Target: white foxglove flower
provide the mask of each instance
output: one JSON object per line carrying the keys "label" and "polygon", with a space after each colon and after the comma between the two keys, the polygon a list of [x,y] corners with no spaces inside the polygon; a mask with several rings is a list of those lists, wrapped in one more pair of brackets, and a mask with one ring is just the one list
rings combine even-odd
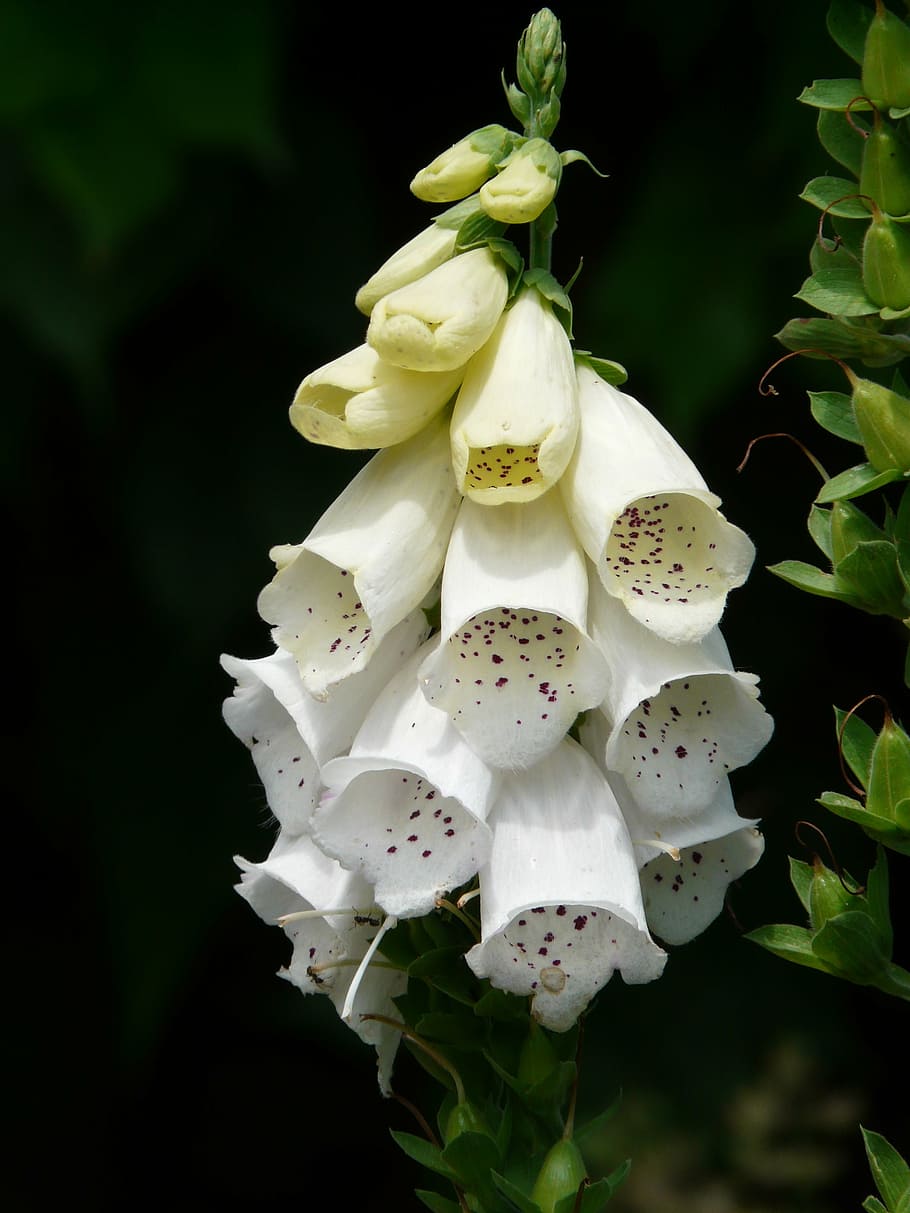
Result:
{"label": "white foxglove flower", "polygon": [[603,381],[590,367],[580,363],[577,369],[581,422],[574,455],[560,484],[574,528],[608,592],[618,598],[638,621],[673,643],[694,642],[716,625],[723,611],[728,592],[745,581],[754,557],[754,547],[747,536],[718,513],[719,498],[709,491],[697,468],[660,423],[637,401]]}
{"label": "white foxglove flower", "polygon": [[[237,890],[265,922],[281,925],[294,946],[290,965],[280,973],[306,994],[316,992],[327,994],[350,1027],[367,1043],[377,1047],[380,1087],[387,1095],[399,1034],[381,1023],[360,1020],[363,1014],[396,1015],[393,999],[405,991],[406,974],[375,963],[361,968],[380,927],[380,915],[374,908],[373,889],[358,875],[347,872],[321,852],[306,834],[290,839],[281,834],[266,861],[256,864],[237,858],[242,875]],[[357,984],[351,1008],[346,1006],[355,980]]]}
{"label": "white foxglove flower", "polygon": [[431,372],[451,371],[461,367],[488,340],[498,321],[507,300],[508,288],[506,272],[500,259],[484,246],[458,255],[419,279],[394,291],[380,299],[373,308],[366,340],[385,362],[414,371]]}
{"label": "white foxglove flower", "polygon": [[474,131],[447,149],[416,174],[410,184],[411,192],[421,200],[435,203],[459,200],[474,192],[494,171],[495,162],[503,155],[511,140],[510,132],[498,124],[492,124]]}
{"label": "white foxglove flower", "polygon": [[291,423],[310,442],[345,449],[374,449],[402,442],[421,430],[452,398],[461,380],[461,372],[419,373],[385,363],[369,345],[364,344],[308,375],[300,385],[289,411]]}
{"label": "white foxglove flower", "polygon": [[460,491],[485,505],[529,501],[545,492],[562,476],[574,449],[579,419],[575,370],[569,338],[547,302],[535,288],[525,289],[502,317],[491,338],[469,363],[456,402],[451,425],[453,467]]}
{"label": "white foxglove flower", "polygon": [[556,149],[545,139],[535,138],[529,140],[514,151],[501,171],[482,186],[479,192],[480,204],[485,213],[495,220],[508,224],[527,223],[537,219],[554,198],[561,177],[562,165]]}
{"label": "white foxglove flower", "polygon": [[774,723],[759,701],[756,675],[735,671],[720,631],[716,628],[699,643],[671,644],[640,624],[591,576],[588,629],[606,658],[610,679],[601,709],[611,726],[605,745],[604,766],[623,774],[637,802],[654,813],[667,816],[686,816],[712,801],[727,773],[751,761],[770,739]]}
{"label": "white foxglove flower", "polygon": [[465,957],[476,975],[489,978],[493,986],[518,995],[533,995],[532,1014],[546,1027],[560,1032],[570,1028],[595,994],[618,968],[627,984],[651,982],[661,974],[667,956],[648,934],[632,842],[608,784],[588,754],[568,737],[558,748],[531,770],[505,777],[492,816],[494,835],[490,863],[480,872],[482,939]]}
{"label": "white foxglove flower", "polygon": [[237,682],[232,695],[223,702],[223,717],[234,734],[250,749],[270,807],[283,832],[292,836],[306,829],[322,789],[319,768],[348,749],[373,700],[407,655],[415,650],[423,632],[416,617],[399,625],[382,641],[366,668],[338,685],[330,700],[318,701],[305,691],[293,655],[280,648],[265,658],[246,660],[222,654],[221,665]]}
{"label": "white foxglove flower", "polygon": [[347,756],[338,758],[326,766],[321,774],[329,792],[314,817],[313,832],[318,845],[348,868],[359,870],[374,887],[376,900],[388,913],[400,917],[430,913],[440,895],[471,879],[489,856],[491,836],[485,821],[498,786],[498,777],[473,753],[444,713],[428,705],[416,679],[422,651],[405,666],[374,703]]}
{"label": "white foxglove flower", "polygon": [[[259,597],[259,611],[266,621],[275,625],[275,643],[293,653],[308,693],[324,699],[332,687],[365,667],[385,635],[416,609],[439,576],[459,500],[450,467],[447,426],[438,419],[409,441],[376,454],[325,513],[302,544],[272,549],[279,572]],[[408,636],[420,634],[425,619],[419,610],[408,622]]]}
{"label": "white foxglove flower", "polygon": [[355,298],[355,306],[368,317],[379,298],[423,276],[454,256],[457,232],[455,228],[446,229],[434,222],[406,243],[387,259],[358,291]]}
{"label": "white foxglove flower", "polygon": [[586,633],[587,577],[583,560],[559,497],[550,493],[526,504],[506,504],[492,511],[467,499],[462,503],[447,553],[442,585],[441,628],[438,646],[421,667],[420,676],[428,702],[448,713],[460,733],[484,762],[496,768],[517,769],[532,765],[559,743],[579,712],[602,701],[607,679],[606,661]]}

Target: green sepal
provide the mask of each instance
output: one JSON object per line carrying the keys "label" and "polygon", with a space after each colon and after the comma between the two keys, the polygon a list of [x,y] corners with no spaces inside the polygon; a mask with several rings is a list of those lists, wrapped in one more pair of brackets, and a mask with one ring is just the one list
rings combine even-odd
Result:
{"label": "green sepal", "polygon": [[848,714],[835,706],[835,715],[836,733],[841,742],[841,750],[844,759],[850,769],[865,789],[868,785],[870,775],[872,755],[877,736],[875,732],[867,723],[854,713],[844,722]]}
{"label": "green sepal", "polygon": [[850,171],[858,178],[862,166],[863,136],[848,121],[842,112],[822,109],[818,113],[817,130],[818,138],[823,147],[837,162]]}
{"label": "green sepal", "polygon": [[883,211],[875,210],[863,242],[862,280],[867,297],[875,302],[877,309],[887,308],[893,313],[901,313],[910,307],[910,232],[898,221]]}
{"label": "green sepal", "polygon": [[899,570],[897,550],[894,544],[887,540],[861,541],[835,565],[835,576],[852,588],[865,611],[877,615],[889,615],[901,620],[907,613],[904,583]]}
{"label": "green sepal", "polygon": [[813,879],[813,868],[811,864],[789,857],[790,879],[793,887],[808,916],[810,912],[810,896]]}
{"label": "green sepal", "polygon": [[508,1198],[522,1213],[541,1213],[540,1206],[504,1176],[493,1170],[491,1174],[492,1181],[502,1194]]}
{"label": "green sepal", "polygon": [[419,1165],[440,1175],[451,1182],[455,1182],[457,1178],[456,1174],[444,1161],[440,1147],[425,1139],[409,1133],[394,1130],[390,1130],[391,1136],[398,1146],[414,1161]]}
{"label": "green sepal", "polygon": [[888,322],[908,318],[910,318],[910,306],[897,310],[887,306],[880,308],[879,315],[881,319]]}
{"label": "green sepal", "polygon": [[479,199],[479,193],[474,193],[459,201],[436,216],[433,221],[439,228],[458,231],[467,220],[478,213],[483,213]]}
{"label": "green sepal", "polygon": [[910,337],[903,334],[888,334],[880,332],[880,316],[853,320],[841,317],[827,318],[812,317],[792,319],[774,336],[788,350],[804,352],[807,357],[818,359],[830,356],[846,359],[859,359],[869,366],[883,366],[892,365],[910,354]]}
{"label": "green sepal", "polygon": [[857,196],[859,187],[856,181],[832,176],[821,176],[812,179],[807,183],[799,197],[803,200],[832,215],[850,218],[868,218],[868,210]]}
{"label": "green sepal", "polygon": [[810,86],[804,89],[797,98],[799,102],[818,108],[839,111],[844,111],[850,106],[851,114],[854,110],[866,111],[872,108],[870,103],[864,99],[864,90],[859,79],[852,78],[818,79]]}
{"label": "green sepal", "polygon": [[910,106],[910,27],[887,8],[877,6],[871,19],[864,46],[862,65],[862,91],[879,109]]}
{"label": "green sepal", "polygon": [[871,1171],[877,1187],[890,1213],[896,1213],[901,1202],[910,1192],[910,1168],[905,1160],[884,1137],[860,1126]]}
{"label": "green sepal", "polygon": [[589,366],[602,379],[613,386],[621,386],[628,381],[628,373],[622,365],[615,361],[594,356],[587,351],[575,350],[575,362]]}
{"label": "green sepal", "polygon": [[870,813],[861,802],[838,793],[825,792],[819,797],[817,802],[837,815],[858,824],[871,839],[901,854],[910,854],[910,802],[902,801],[898,807],[903,809],[901,814],[903,823]]}
{"label": "green sepal", "polygon": [[600,178],[605,179],[609,177],[609,174],[599,171],[587,155],[579,150],[574,149],[570,149],[560,153],[560,161],[564,167],[573,162],[583,162]]}
{"label": "green sepal", "polygon": [[846,879],[828,868],[817,855],[812,863],[812,879],[809,891],[809,901],[810,927],[817,932],[830,920],[854,909],[857,898],[857,887],[851,879],[849,887],[845,887]]}
{"label": "green sepal", "polygon": [[768,567],[768,571],[797,588],[814,595],[851,604],[858,605],[856,594],[833,574],[824,572],[814,566],[802,561],[788,560]]}
{"label": "green sepal", "polygon": [[889,123],[885,122],[876,114],[874,126],[865,141],[861,171],[859,179],[859,192],[873,199],[881,210],[893,216],[903,216],[910,212],[910,146]]}
{"label": "green sepal", "polygon": [[807,522],[807,528],[811,537],[822,552],[829,560],[833,560],[832,521],[832,512],[830,508],[825,508],[812,504]]}
{"label": "green sepal", "polygon": [[504,69],[501,75],[503,88],[511,111],[514,117],[526,128],[530,122],[532,108],[530,98],[515,85],[507,83]]}
{"label": "green sepal", "polygon": [[862,63],[866,35],[872,19],[872,11],[853,0],[832,0],[826,18],[827,29],[834,42],[851,58],[858,64]]}
{"label": "green sepal", "polygon": [[860,269],[850,267],[817,271],[805,280],[795,297],[824,312],[841,316],[863,316],[878,313],[880,305],[873,302],[866,294]]}
{"label": "green sepal", "polygon": [[470,216],[460,225],[456,239],[456,252],[462,252],[481,247],[487,244],[492,240],[501,238],[506,229],[507,225],[491,218],[481,211]]}
{"label": "green sepal", "polygon": [[461,1213],[460,1205],[438,1193],[427,1190],[416,1189],[415,1194],[422,1203],[434,1213]]}
{"label": "green sepal", "polygon": [[851,397],[844,393],[832,391],[818,392],[807,392],[810,402],[810,410],[815,421],[829,432],[845,440],[862,445],[862,440],[853,411]]}
{"label": "green sepal", "polygon": [[[612,1177],[604,1177],[597,1181],[588,1183],[582,1191],[581,1199],[577,1206],[579,1213],[601,1213],[611,1199],[615,1191],[625,1177],[625,1172],[616,1185],[612,1181]],[[569,1196],[556,1204],[556,1213],[575,1213],[577,1196]]]}
{"label": "green sepal", "polygon": [[526,271],[523,277],[523,285],[534,287],[541,295],[551,303],[554,313],[560,321],[570,339],[572,338],[572,304],[563,287],[549,271],[536,267]]}
{"label": "green sepal", "polygon": [[813,952],[831,972],[861,985],[876,984],[885,974],[889,958],[884,952],[878,930],[870,915],[862,910],[849,910],[828,919],[815,934],[812,941]]}
{"label": "green sepal", "polygon": [[888,115],[893,121],[898,121],[910,115],[910,106],[896,107],[898,106],[891,106],[888,110]]}
{"label": "green sepal", "polygon": [[574,1136],[577,1143],[583,1151],[586,1143],[592,1141],[600,1135],[608,1123],[613,1119],[621,1105],[622,1099],[621,1090],[608,1105],[584,1124],[576,1128]]}
{"label": "green sepal", "polygon": [[901,478],[901,473],[897,468],[880,472],[869,463],[863,463],[847,469],[825,482],[815,499],[817,503],[823,504],[841,500],[849,500],[863,495]]}
{"label": "green sepal", "polygon": [[808,928],[787,924],[773,924],[760,927],[746,933],[745,938],[757,944],[782,959],[823,972],[829,972],[829,968],[815,954],[812,949],[812,933]]}
{"label": "green sepal", "polygon": [[885,1206],[874,1196],[869,1196],[863,1201],[862,1209],[867,1213],[889,1213]]}
{"label": "green sepal", "polygon": [[910,736],[889,716],[878,736],[872,754],[866,804],[869,812],[894,821],[896,806],[910,797]]}

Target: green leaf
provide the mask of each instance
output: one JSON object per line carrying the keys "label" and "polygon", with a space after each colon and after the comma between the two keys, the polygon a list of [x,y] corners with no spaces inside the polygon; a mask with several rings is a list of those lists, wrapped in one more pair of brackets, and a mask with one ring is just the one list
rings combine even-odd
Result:
{"label": "green leaf", "polygon": [[864,1201],[862,1207],[866,1213],[889,1213],[886,1208],[875,1196],[869,1196]]}
{"label": "green leaf", "polygon": [[425,952],[414,960],[408,967],[408,977],[423,977],[432,976],[450,969],[454,964],[463,963],[463,949],[458,946],[447,945]]}
{"label": "green leaf", "polygon": [[491,1177],[497,1188],[523,1213],[541,1213],[540,1206],[523,1193],[518,1187],[496,1171],[492,1171]]}
{"label": "green leaf", "polygon": [[880,309],[866,295],[860,270],[856,268],[839,268],[827,270],[820,270],[806,279],[794,297],[800,299],[821,311],[840,316],[859,316],[876,314]]}
{"label": "green leaf", "polygon": [[817,130],[819,140],[826,151],[858,179],[861,168],[864,142],[862,134],[853,127],[842,112],[822,109],[818,113]]}
{"label": "green leaf", "polygon": [[768,567],[768,571],[779,577],[797,588],[814,595],[849,603],[855,603],[855,595],[849,587],[843,585],[838,578],[802,561],[787,560]]}
{"label": "green leaf", "polygon": [[450,1181],[455,1181],[457,1177],[450,1167],[443,1161],[442,1152],[439,1147],[423,1138],[402,1131],[390,1130],[392,1138],[407,1155],[421,1166],[438,1174]]}
{"label": "green leaf", "polygon": [[[866,99],[856,100],[865,96],[861,81],[857,79],[836,78],[813,81],[812,85],[802,91],[797,100],[802,103],[818,108],[843,111],[850,105],[851,113],[855,110],[866,111],[873,107]],[[854,100],[855,104],[849,105]]]}
{"label": "green leaf", "polygon": [[854,713],[847,720],[846,727],[841,725],[848,714],[835,706],[836,732],[841,741],[842,753],[847,764],[865,789],[868,785],[873,749],[878,735],[867,723]]}
{"label": "green leaf", "polygon": [[848,441],[862,445],[862,440],[854,415],[851,397],[844,393],[832,391],[814,392],[807,392],[810,402],[810,410],[817,423],[830,432]]}
{"label": "green leaf", "polygon": [[872,20],[872,10],[852,0],[832,0],[827,14],[826,23],[829,34],[838,46],[858,64],[862,63],[866,33]]}
{"label": "green leaf", "polygon": [[910,115],[910,106],[905,107],[889,107],[888,114],[892,120],[897,121]]}
{"label": "green leaf", "polygon": [[504,1209],[508,1213],[508,1207],[503,1199],[498,1196],[490,1174],[500,1169],[502,1161],[495,1143],[490,1137],[483,1133],[465,1132],[460,1134],[449,1143],[442,1152],[443,1161],[459,1176],[460,1185],[480,1198],[491,1213]]}
{"label": "green leaf", "polygon": [[527,999],[490,987],[474,1005],[474,1014],[481,1017],[488,1017],[501,1022],[507,1022],[522,1018],[527,1014]]}
{"label": "green leaf", "polygon": [[822,504],[839,500],[849,500],[863,495],[891,482],[901,478],[901,472],[895,469],[879,473],[870,463],[863,463],[848,469],[827,481],[816,496],[816,502]]}
{"label": "green leaf", "polygon": [[613,386],[620,386],[628,380],[628,373],[624,367],[616,361],[600,358],[583,351],[576,351],[576,360],[590,366],[600,377]]}
{"label": "green leaf", "polygon": [[899,1203],[910,1190],[910,1169],[904,1159],[884,1137],[861,1126],[866,1152],[876,1185],[889,1210],[896,1210]]}
{"label": "green leaf", "polygon": [[832,527],[831,510],[812,504],[807,522],[807,527],[810,535],[821,551],[829,560],[833,559],[833,548],[831,531]]}
{"label": "green leaf", "polygon": [[[609,1177],[604,1177],[597,1181],[589,1184],[583,1191],[579,1207],[579,1213],[600,1213],[604,1209],[614,1193],[614,1186]],[[575,1207],[573,1202],[569,1207],[569,1213],[573,1213]]]}
{"label": "green leaf", "polygon": [[831,176],[820,176],[809,181],[799,197],[803,200],[832,215],[869,220],[870,212],[858,198],[859,187],[857,181]]}
{"label": "green leaf", "polygon": [[855,589],[858,598],[868,613],[889,615],[899,619],[907,614],[904,605],[905,587],[899,571],[897,549],[889,540],[860,541],[852,551],[836,564],[835,575]]}
{"label": "green leaf", "polygon": [[888,959],[882,948],[882,942],[871,915],[861,910],[849,910],[829,918],[815,934],[812,940],[812,950],[825,965],[858,984],[872,984],[883,975]]}
{"label": "green leaf", "polygon": [[[842,359],[859,358],[868,366],[883,366],[892,365],[910,354],[910,337],[903,334],[887,334],[880,332],[880,319],[876,317],[853,319],[842,317],[821,318],[820,317],[790,319],[775,336],[785,348],[795,351],[803,351],[807,357],[821,359],[828,355]],[[838,223],[852,222],[840,219]]]}
{"label": "green leaf", "polygon": [[454,1201],[448,1199],[435,1192],[417,1189],[415,1194],[432,1213],[460,1213],[460,1206]]}
{"label": "green leaf", "polygon": [[467,217],[458,229],[456,240],[456,249],[460,252],[480,247],[488,243],[493,239],[501,238],[506,228],[505,224],[492,219],[482,211],[477,211]]}
{"label": "green leaf", "polygon": [[790,876],[791,882],[807,914],[810,913],[810,892],[813,880],[813,869],[811,865],[790,856],[789,860]]}
{"label": "green leaf", "polygon": [[814,953],[811,945],[812,933],[806,928],[788,924],[774,924],[757,928],[746,934],[745,938],[758,944],[782,959],[823,972],[828,972],[829,968]]}

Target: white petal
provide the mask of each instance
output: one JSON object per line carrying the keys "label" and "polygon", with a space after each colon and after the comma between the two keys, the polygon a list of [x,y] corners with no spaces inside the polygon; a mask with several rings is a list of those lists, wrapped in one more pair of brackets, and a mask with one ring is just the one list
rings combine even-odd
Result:
{"label": "white petal", "polygon": [[569,339],[550,306],[534,288],[526,289],[503,315],[492,337],[468,364],[452,418],[452,461],[459,490],[485,505],[532,500],[550,488],[563,473],[574,448],[578,425],[576,378]]}
{"label": "white petal", "polygon": [[[420,604],[439,575],[459,499],[451,473],[446,426],[436,420],[408,442],[376,454],[325,513],[302,545],[272,550],[279,572],[259,597],[259,611],[267,621],[276,625],[275,642],[294,654],[307,692],[322,699],[335,684],[364,668],[384,636]],[[408,621],[408,636],[419,634],[423,616]]]}
{"label": "white petal", "polygon": [[481,872],[482,940],[465,958],[476,975],[489,978],[494,986],[519,995],[534,995],[532,1012],[543,1025],[558,1031],[569,1029],[599,988],[619,969],[627,983],[644,983],[660,976],[666,957],[648,935],[631,841],[612,793],[595,764],[570,738],[532,770],[505,778],[493,813],[494,839],[490,864]]}
{"label": "white petal", "polygon": [[697,641],[719,621],[729,591],[745,582],[754,557],[754,548],[747,536],[718,513],[719,498],[710,492],[694,464],[652,415],[634,399],[607,384],[587,366],[577,366],[581,422],[574,454],[560,484],[573,525],[608,592],[620,599],[638,621],[673,643]]}
{"label": "white petal", "polygon": [[683,944],[701,933],[718,915],[723,907],[728,885],[755,865],[763,853],[764,839],[757,829],[746,827],[723,837],[681,850],[679,862],[665,854],[657,856],[642,867],[640,873],[644,903],[648,924],[653,933],[670,945]]}
{"label": "white petal", "polygon": [[700,643],[671,644],[638,623],[592,576],[589,605],[589,631],[608,661],[610,678],[602,708],[612,727],[605,748],[605,766],[623,774],[639,804],[657,814],[675,816],[691,814],[712,799],[727,773],[751,761],[771,737],[773,722],[758,700],[757,677],[734,670],[720,632],[716,629]]}
{"label": "white petal", "polygon": [[472,749],[488,764],[497,768],[518,769],[532,764],[558,744],[578,713],[603,699],[607,675],[604,659],[586,634],[587,580],[583,561],[558,496],[549,494],[525,504],[506,504],[492,511],[467,499],[462,503],[447,554],[443,579],[440,643],[419,671],[428,701],[447,712]]}
{"label": "white petal", "polygon": [[396,444],[413,436],[450,401],[461,380],[461,370],[438,373],[423,373],[403,369],[383,361],[369,345],[362,345],[307,376],[300,385],[290,409],[290,419],[295,428],[309,441],[344,449],[377,448]]}
{"label": "white petal", "polygon": [[490,337],[505,305],[508,292],[507,278],[500,260],[485,247],[458,255],[421,278],[383,297],[373,308],[366,340],[386,362],[415,371],[450,371],[462,366]]}
{"label": "white petal", "polygon": [[358,291],[355,300],[355,306],[368,317],[375,303],[385,295],[417,279],[451,258],[454,254],[457,230],[443,228],[434,222],[400,248],[388,259],[380,267]]}
{"label": "white petal", "polygon": [[375,702],[347,757],[337,759],[325,767],[322,776],[334,795],[326,798],[314,818],[314,836],[322,847],[347,867],[359,869],[375,888],[376,901],[389,913],[399,917],[429,913],[439,896],[472,878],[490,853],[490,832],[484,822],[497,788],[498,777],[468,748],[446,714],[429,706],[421,692],[415,672],[423,654],[418,652]]}

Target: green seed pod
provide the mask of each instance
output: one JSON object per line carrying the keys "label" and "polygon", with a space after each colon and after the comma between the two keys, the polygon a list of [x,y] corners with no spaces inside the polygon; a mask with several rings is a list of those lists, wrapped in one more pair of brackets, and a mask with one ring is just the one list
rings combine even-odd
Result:
{"label": "green seed pod", "polygon": [[876,0],[876,10],[867,32],[862,63],[862,89],[878,110],[910,107],[910,28],[898,17],[885,8],[881,0]]}
{"label": "green seed pod", "polygon": [[868,297],[879,307],[887,307],[899,311],[910,306],[910,232],[873,204],[872,218],[863,242],[862,271],[863,286]]}
{"label": "green seed pod", "polygon": [[831,535],[833,563],[836,565],[852,552],[860,542],[882,541],[885,537],[884,533],[867,515],[850,501],[835,501],[831,508]]}
{"label": "green seed pod", "polygon": [[539,1207],[542,1213],[553,1213],[559,1201],[576,1193],[580,1185],[587,1177],[587,1170],[580,1151],[571,1139],[561,1139],[549,1150],[533,1187],[531,1198]]}
{"label": "green seed pod", "polygon": [[881,210],[892,216],[902,216],[910,213],[910,146],[898,134],[896,130],[875,111],[873,131],[867,137],[864,144],[859,186],[861,194],[873,200]]}
{"label": "green seed pod", "polygon": [[877,815],[894,821],[897,817],[897,807],[908,799],[907,793],[910,786],[910,739],[907,734],[889,715],[877,738],[872,752],[867,800],[867,809]]}
{"label": "green seed pod", "polygon": [[879,472],[897,469],[903,473],[910,471],[910,400],[887,388],[870,380],[851,375],[852,393],[852,407],[869,463]]}
{"label": "green seed pod", "polygon": [[451,1142],[457,1137],[466,1132],[490,1135],[489,1129],[477,1109],[468,1100],[455,1105],[449,1115],[446,1127],[446,1143]]}
{"label": "green seed pod", "polygon": [[848,910],[856,910],[858,898],[847,891],[838,875],[824,865],[817,855],[813,863],[813,876],[809,891],[810,920],[813,929],[818,930],[831,918]]}

